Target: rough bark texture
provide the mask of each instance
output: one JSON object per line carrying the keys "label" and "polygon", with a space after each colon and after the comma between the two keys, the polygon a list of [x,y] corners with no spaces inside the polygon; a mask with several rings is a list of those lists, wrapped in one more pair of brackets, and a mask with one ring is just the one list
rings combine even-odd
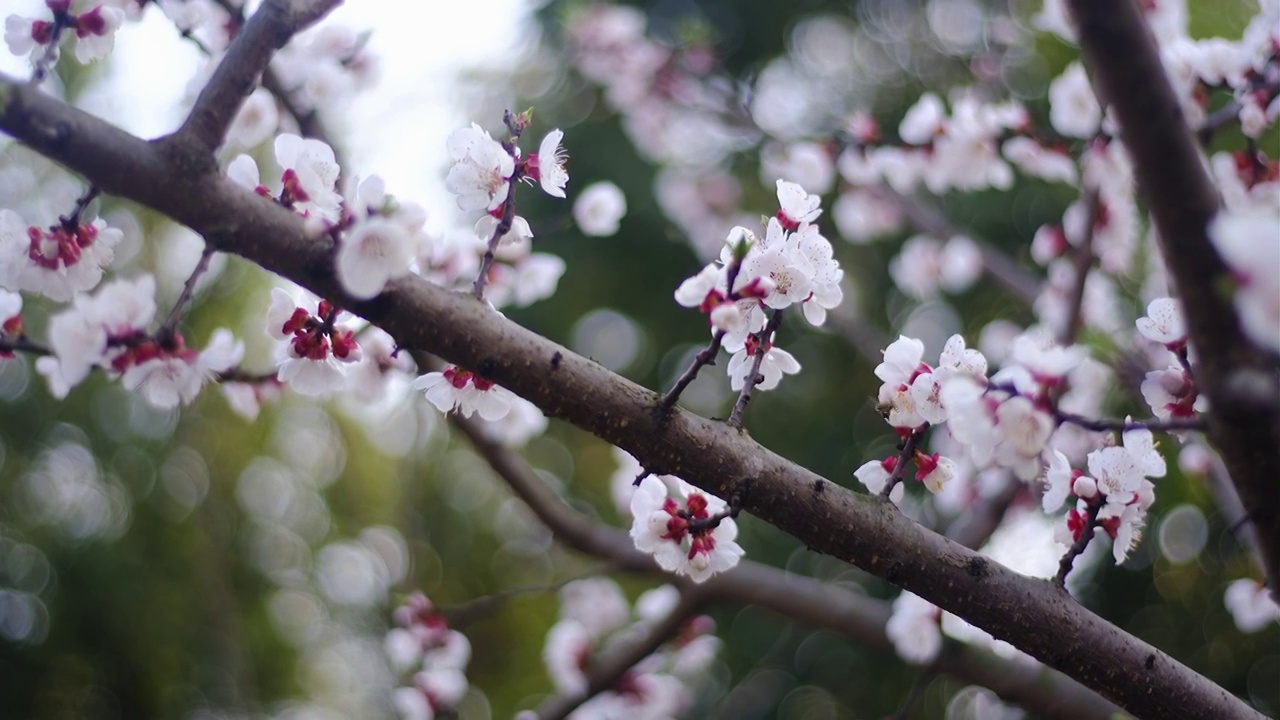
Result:
{"label": "rough bark texture", "polygon": [[1120,126],[1120,137],[1133,161],[1138,189],[1158,230],[1161,252],[1184,308],[1189,336],[1197,354],[1195,381],[1211,402],[1208,436],[1222,456],[1249,517],[1254,525],[1273,594],[1280,593],[1280,366],[1245,337],[1230,298],[1231,275],[1208,237],[1208,223],[1219,208],[1219,195],[1202,161],[1199,146],[1160,63],[1158,48],[1134,0],[1070,0],[1084,57],[1103,100],[1110,105]]}

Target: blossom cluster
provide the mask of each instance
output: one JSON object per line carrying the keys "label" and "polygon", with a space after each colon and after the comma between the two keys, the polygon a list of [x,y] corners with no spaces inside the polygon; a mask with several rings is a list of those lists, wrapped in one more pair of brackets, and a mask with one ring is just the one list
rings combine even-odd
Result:
{"label": "blossom cluster", "polygon": [[743,389],[753,366],[751,360],[763,346],[759,390],[776,388],[784,374],[796,374],[801,368],[793,356],[772,344],[772,337],[763,337],[767,310],[780,311],[796,305],[812,325],[824,324],[828,310],[839,305],[844,296],[840,284],[844,275],[828,241],[814,222],[821,212],[819,197],[809,195],[797,184],[778,180],[776,189],[780,207],[765,223],[764,238],[741,226],[732,229],[717,261],[706,265],[699,273],[685,280],[674,293],[677,303],[706,313],[713,333],[721,337],[720,345],[733,354],[727,366],[734,390]]}
{"label": "blossom cluster", "polygon": [[[549,630],[542,658],[558,692],[574,695],[587,691],[590,673],[599,658],[633,642],[675,610],[681,593],[667,584],[640,594],[633,608],[616,583],[606,577],[573,581],[560,590],[560,620]],[[714,634],[715,624],[707,615],[686,618],[672,640],[625,672],[610,688],[596,695],[568,716],[577,720],[675,717],[687,709],[692,697],[686,683],[704,674],[716,657],[721,643]]]}
{"label": "blossom cluster", "polygon": [[734,568],[746,551],[736,542],[737,526],[726,502],[674,476],[645,474],[636,460],[624,451],[615,448],[615,457],[620,466],[613,479],[613,494],[620,511],[631,516],[630,534],[637,549],[652,555],[660,567],[669,572],[690,577],[695,582],[703,582],[715,574]]}
{"label": "blossom cluster", "polygon": [[114,36],[126,18],[126,12],[110,3],[99,3],[79,13],[71,12],[72,0],[45,0],[45,5],[52,14],[49,18],[31,18],[10,14],[5,21],[5,41],[13,55],[29,55],[33,64],[37,63],[51,51],[57,58],[57,45],[63,38],[62,32],[70,32],[75,38],[75,58],[85,64],[102,59],[110,53],[114,45]]}
{"label": "blossom cluster", "polygon": [[423,593],[415,592],[406,599],[405,603],[394,610],[393,617],[396,626],[387,633],[384,644],[393,669],[399,673],[412,672],[410,685],[400,687],[392,692],[392,703],[404,720],[431,720],[451,713],[467,692],[468,684],[464,670],[471,657],[471,645],[462,633],[449,628],[445,619]]}

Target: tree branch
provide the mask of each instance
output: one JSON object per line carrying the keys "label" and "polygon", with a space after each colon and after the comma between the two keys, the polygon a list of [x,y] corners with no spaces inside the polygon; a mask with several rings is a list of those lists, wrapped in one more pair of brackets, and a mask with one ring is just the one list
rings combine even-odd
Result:
{"label": "tree branch", "polygon": [[[309,237],[303,218],[230,182],[211,165],[195,167],[180,161],[191,147],[178,136],[151,144],[0,74],[0,129],[109,192],[144,204],[199,232],[215,249],[238,254],[354,311],[390,333],[401,347],[429,351],[453,363],[472,368],[534,403],[550,416],[564,419],[629,451],[646,467],[661,467],[720,497],[729,497],[749,477],[752,488],[743,509],[789,533],[814,550],[848,561],[907,589],[1089,685],[1139,716],[1261,717],[1245,703],[1157,649],[1101,619],[1044,580],[1028,578],[919,526],[883,500],[853,493],[776,455],[739,431],[675,407],[661,417],[654,411],[660,396],[512,322],[470,296],[447,291],[412,275],[393,281],[379,297],[361,302],[346,295],[335,275],[328,246]],[[1274,453],[1275,443],[1250,454]]]}
{"label": "tree branch", "polygon": [[1223,457],[1242,501],[1256,528],[1272,589],[1280,589],[1280,492],[1275,491],[1280,469],[1280,368],[1244,336],[1229,293],[1221,289],[1230,286],[1231,275],[1208,237],[1207,225],[1219,208],[1218,193],[1204,167],[1197,142],[1162,67],[1157,45],[1134,0],[1070,0],[1069,5],[1078,25],[1080,46],[1102,97],[1111,105],[1120,128],[1120,137],[1133,160],[1138,189],[1154,220],[1163,257],[1185,310],[1189,336],[1197,351],[1196,384],[1210,400],[1208,437]]}
{"label": "tree branch", "polygon": [[[753,604],[805,624],[830,630],[860,645],[895,655],[894,647],[884,628],[891,614],[890,604],[838,586],[744,559],[732,571],[713,577],[703,585],[709,600],[727,601],[737,606]],[[687,588],[689,580],[679,580],[660,570],[651,558],[637,550],[625,532],[594,522],[559,499],[518,453],[489,439],[478,422],[452,414],[451,420],[508,486],[552,532],[558,541],[578,552],[608,560],[617,569],[658,575]],[[1011,661],[980,648],[951,640],[930,667],[935,672],[946,673],[967,683],[982,685],[1041,717],[1074,720],[1081,718],[1111,718],[1122,711],[1092,691],[1060,673],[1025,659]],[[965,543],[980,544],[985,539],[976,528],[958,526],[955,538]]]}
{"label": "tree branch", "polygon": [[538,720],[562,720],[592,697],[611,688],[634,666],[656,651],[678,632],[685,620],[697,612],[705,600],[706,593],[698,586],[686,586],[682,588],[680,601],[666,617],[652,627],[641,637],[620,648],[587,669],[588,685],[584,693],[553,696],[542,703],[537,712]]}
{"label": "tree branch", "polygon": [[274,54],[298,32],[316,22],[338,5],[343,0],[267,0],[242,27],[206,85],[201,91],[186,120],[174,135],[212,155],[222,143],[229,127],[244,100],[253,90]]}

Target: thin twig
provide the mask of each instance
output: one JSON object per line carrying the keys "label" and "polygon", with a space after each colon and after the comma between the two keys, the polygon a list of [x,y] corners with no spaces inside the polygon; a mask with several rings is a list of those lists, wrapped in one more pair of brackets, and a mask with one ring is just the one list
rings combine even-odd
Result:
{"label": "thin twig", "polygon": [[215,250],[211,245],[205,245],[200,258],[185,282],[181,292],[170,312],[156,334],[157,338],[164,340],[172,337],[186,305],[192,300],[196,286],[200,278],[208,269]]}
{"label": "thin twig", "polygon": [[772,343],[773,338],[781,322],[783,310],[777,308],[772,314],[767,324],[758,336],[760,340],[756,348],[750,372],[746,378],[743,387],[726,423],[731,427],[741,427],[742,417],[751,398],[755,386],[761,382],[760,369]]}
{"label": "thin twig", "polygon": [[1074,560],[1083,553],[1094,536],[1097,518],[1104,503],[1100,502],[1091,502],[1087,507],[1085,525],[1079,536],[1060,560],[1059,568],[1054,580],[1056,586],[1065,589],[1065,581],[1073,566]]}
{"label": "thin twig", "polygon": [[443,616],[451,627],[461,628],[497,610],[509,600],[521,596],[557,592],[570,583],[587,578],[608,574],[616,568],[613,564],[596,567],[552,583],[511,588],[506,589],[449,606],[438,608],[439,614]]}
{"label": "thin twig", "polygon": [[59,45],[61,41],[63,31],[68,28],[71,17],[69,11],[55,11],[50,31],[50,39],[41,57],[34,63],[30,84],[34,86],[39,85],[48,75],[53,65],[57,60],[60,54]]}
{"label": "thin twig", "polygon": [[930,424],[926,423],[913,431],[904,442],[898,455],[893,469],[881,493],[881,497],[888,498],[895,486],[904,479],[906,465],[914,455]]}
{"label": "thin twig", "polygon": [[586,691],[582,693],[552,696],[542,703],[537,712],[538,720],[561,720],[594,696],[613,687],[637,664],[656,651],[678,632],[685,620],[697,612],[705,600],[705,591],[696,586],[683,588],[678,605],[662,620],[653,626],[645,635],[590,666],[587,672],[588,684]]}
{"label": "thin twig", "polygon": [[78,198],[72,211],[68,216],[59,216],[59,221],[63,228],[69,232],[73,231],[79,227],[82,221],[83,216],[91,203],[100,195],[101,191],[97,186],[90,185]]}
{"label": "thin twig", "polygon": [[[670,390],[663,396],[658,406],[660,411],[664,412],[672,408],[682,393],[696,378],[702,367],[714,364],[716,356],[726,334],[725,330],[716,330],[708,346],[697,354],[691,364],[682,374]],[[745,253],[740,252],[735,248],[729,264],[725,266],[727,302],[735,302],[740,298],[734,288]]]}
{"label": "thin twig", "polygon": [[472,293],[477,299],[483,299],[485,287],[487,283],[490,269],[495,258],[496,250],[503,237],[511,230],[515,215],[515,204],[514,199],[516,187],[514,176],[509,183],[508,196],[504,203],[501,217],[498,224],[494,229],[488,241],[485,252],[482,257],[477,275],[473,282]]}
{"label": "thin twig", "polygon": [[1201,416],[1189,417],[1172,417],[1166,420],[1156,418],[1135,421],[1104,418],[1093,419],[1059,410],[1055,407],[1052,414],[1059,422],[1072,424],[1089,430],[1101,432],[1106,431],[1123,432],[1142,429],[1167,432],[1187,430],[1205,432],[1208,426],[1207,419]]}
{"label": "thin twig", "polygon": [[33,341],[24,335],[11,338],[4,337],[0,332],[0,353],[14,353],[19,352],[39,356],[45,356],[52,355],[52,351],[48,348],[40,344]]}
{"label": "thin twig", "polygon": [[692,362],[684,371],[669,391],[663,396],[658,405],[660,411],[670,410],[683,392],[696,378],[702,367],[715,364],[715,358],[718,353],[726,333],[722,330],[718,330],[714,334],[712,339],[707,346],[696,354]]}
{"label": "thin twig", "polygon": [[1069,316],[1060,333],[1061,344],[1066,345],[1074,344],[1083,326],[1083,308],[1088,276],[1094,261],[1093,245],[1095,234],[1095,227],[1100,217],[1101,207],[1100,189],[1092,186],[1084,192],[1082,200],[1085,204],[1086,216],[1084,234],[1075,248],[1074,283],[1068,302]]}

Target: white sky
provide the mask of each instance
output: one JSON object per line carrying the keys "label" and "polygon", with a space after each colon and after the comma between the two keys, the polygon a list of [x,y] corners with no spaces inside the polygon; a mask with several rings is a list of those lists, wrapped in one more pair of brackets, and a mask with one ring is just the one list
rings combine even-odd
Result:
{"label": "white sky", "polygon": [[[386,179],[389,193],[422,204],[433,215],[432,226],[442,226],[453,213],[454,203],[443,187],[447,133],[471,121],[457,104],[459,75],[471,67],[500,68],[511,65],[511,51],[526,28],[532,0],[469,0],[460,3],[441,0],[349,0],[323,22],[344,24],[361,31],[371,30],[370,49],[378,58],[378,85],[358,96],[347,106],[347,118],[337,119],[335,133],[343,138],[351,168],[344,168],[344,174],[364,176],[375,173]],[[80,106],[142,137],[154,137],[174,130],[183,117],[185,89],[201,60],[192,44],[181,39],[157,7],[149,5],[142,21],[122,27],[108,66],[110,78],[81,100]],[[47,14],[42,0],[0,0],[0,18],[16,13],[36,18]],[[22,77],[29,72],[25,58],[14,57],[0,44],[0,71]],[[67,50],[63,62],[75,62]],[[481,122],[491,128],[497,122]]]}

